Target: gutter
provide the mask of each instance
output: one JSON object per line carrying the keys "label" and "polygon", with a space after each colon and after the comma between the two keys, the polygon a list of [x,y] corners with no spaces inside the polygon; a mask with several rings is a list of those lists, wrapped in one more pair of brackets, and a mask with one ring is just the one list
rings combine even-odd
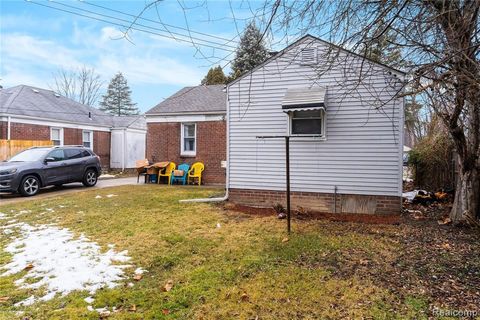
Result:
{"label": "gutter", "polygon": [[226,180],[226,188],[224,197],[210,198],[187,199],[179,200],[179,203],[201,203],[218,202],[222,202],[228,200],[229,196],[229,178],[230,174],[229,172],[230,164],[229,166],[230,161],[229,150],[229,122],[230,116],[229,118],[230,109],[228,95],[228,85],[227,88],[227,102],[226,100],[227,105],[226,116],[227,114],[226,120],[227,118],[226,125],[226,150],[227,157]]}

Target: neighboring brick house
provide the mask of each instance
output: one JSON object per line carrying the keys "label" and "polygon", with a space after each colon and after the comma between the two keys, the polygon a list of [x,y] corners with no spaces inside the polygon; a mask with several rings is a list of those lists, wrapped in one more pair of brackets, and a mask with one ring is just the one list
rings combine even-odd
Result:
{"label": "neighboring brick house", "polygon": [[[79,103],[49,90],[22,85],[0,90],[0,139],[7,140],[50,140],[56,145],[83,145],[91,148],[101,159],[102,166],[108,169],[111,165],[111,153],[128,153],[122,148],[112,149],[112,130],[119,128],[127,128],[141,132],[146,135],[145,121],[143,116],[117,117],[107,114],[97,109]],[[139,158],[144,158],[144,147],[143,153],[139,154]],[[131,129],[128,124],[135,124]],[[143,122],[143,126],[137,122]]]}
{"label": "neighboring brick house", "polygon": [[191,164],[198,161],[205,163],[205,170],[203,174],[203,181],[207,184],[225,184],[226,174],[225,166],[226,154],[226,95],[223,85],[203,85],[194,87],[185,87],[146,112],[147,130],[147,159],[154,161],[173,161],[177,164],[186,163]]}

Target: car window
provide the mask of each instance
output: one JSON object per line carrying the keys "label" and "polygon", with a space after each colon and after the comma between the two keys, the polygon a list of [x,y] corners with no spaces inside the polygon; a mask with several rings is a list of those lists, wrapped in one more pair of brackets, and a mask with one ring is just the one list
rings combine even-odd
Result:
{"label": "car window", "polygon": [[8,161],[11,162],[24,162],[37,161],[41,161],[45,155],[49,150],[50,149],[40,148],[32,148],[34,149],[29,149],[21,152],[14,156]]}
{"label": "car window", "polygon": [[91,155],[91,153],[89,151],[85,150],[83,150],[82,153],[82,157],[90,157]]}
{"label": "car window", "polygon": [[55,162],[56,161],[60,161],[65,160],[64,150],[62,149],[58,149],[50,152],[47,156],[47,158],[53,158]]}
{"label": "car window", "polygon": [[66,149],[65,152],[66,157],[69,159],[78,159],[82,157],[83,157],[82,150],[78,149]]}

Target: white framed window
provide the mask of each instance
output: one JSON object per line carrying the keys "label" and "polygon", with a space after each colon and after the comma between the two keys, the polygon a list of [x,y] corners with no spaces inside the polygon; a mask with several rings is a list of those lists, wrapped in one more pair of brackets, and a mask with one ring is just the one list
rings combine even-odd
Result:
{"label": "white framed window", "polygon": [[289,134],[291,135],[298,136],[313,135],[321,137],[325,137],[326,128],[325,121],[326,116],[324,110],[301,110],[289,112]]}
{"label": "white framed window", "polygon": [[93,150],[93,131],[83,130],[82,135],[82,142],[83,146],[89,148]]}
{"label": "white framed window", "polygon": [[64,144],[64,135],[63,128],[59,128],[51,127],[50,130],[50,139],[53,143],[56,146],[60,146]]}
{"label": "white framed window", "polygon": [[181,155],[186,156],[195,156],[196,154],[196,123],[182,123],[181,126]]}

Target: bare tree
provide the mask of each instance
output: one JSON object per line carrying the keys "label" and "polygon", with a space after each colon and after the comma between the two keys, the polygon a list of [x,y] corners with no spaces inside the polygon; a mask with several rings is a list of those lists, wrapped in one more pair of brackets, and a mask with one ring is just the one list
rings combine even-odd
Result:
{"label": "bare tree", "polygon": [[84,66],[76,71],[68,71],[64,69],[60,69],[54,76],[54,85],[52,89],[63,95],[80,103],[90,106],[95,106],[100,96],[100,90],[103,84],[100,75],[96,74],[95,69]]}

